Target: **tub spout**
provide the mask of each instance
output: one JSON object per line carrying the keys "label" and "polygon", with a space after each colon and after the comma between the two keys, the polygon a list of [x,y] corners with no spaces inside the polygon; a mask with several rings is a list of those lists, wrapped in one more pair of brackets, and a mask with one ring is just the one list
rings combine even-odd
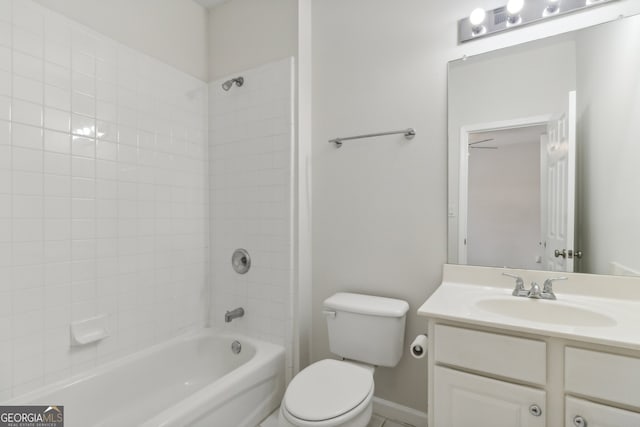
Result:
{"label": "tub spout", "polygon": [[225,314],[225,322],[228,323],[232,321],[233,319],[243,317],[245,313],[243,308],[241,307],[234,309],[235,310],[227,311]]}

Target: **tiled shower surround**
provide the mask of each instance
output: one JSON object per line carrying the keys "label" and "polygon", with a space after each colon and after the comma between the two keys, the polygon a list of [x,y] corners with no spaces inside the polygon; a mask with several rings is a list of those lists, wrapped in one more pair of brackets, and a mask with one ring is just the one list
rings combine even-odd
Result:
{"label": "tiled shower surround", "polygon": [[[209,86],[210,173],[211,227],[211,269],[213,289],[213,325],[229,331],[237,331],[284,346],[287,350],[287,372],[291,376],[292,364],[294,278],[293,235],[294,213],[292,204],[294,175],[293,60],[288,58],[235,74],[228,77],[244,76],[244,85],[224,91],[220,85],[227,79],[211,82]],[[232,270],[231,257],[236,248],[247,249],[252,259],[251,269],[243,276]],[[227,325],[224,321],[224,312],[242,306],[247,314]]]}
{"label": "tiled shower surround", "polygon": [[[173,336],[191,326],[202,325],[207,302],[208,244],[207,85],[156,60],[122,46],[27,0],[0,0],[0,401]],[[102,342],[80,348],[70,347],[69,322],[107,314],[111,336]],[[256,256],[256,269],[264,260]]]}

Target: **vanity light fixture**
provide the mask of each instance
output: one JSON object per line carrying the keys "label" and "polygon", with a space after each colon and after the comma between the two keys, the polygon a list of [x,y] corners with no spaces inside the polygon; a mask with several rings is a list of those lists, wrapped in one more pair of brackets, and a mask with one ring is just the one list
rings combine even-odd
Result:
{"label": "vanity light fixture", "polygon": [[606,4],[618,0],[508,0],[506,5],[490,10],[479,8],[474,9],[468,17],[458,21],[459,43],[465,42],[537,22],[567,14]]}

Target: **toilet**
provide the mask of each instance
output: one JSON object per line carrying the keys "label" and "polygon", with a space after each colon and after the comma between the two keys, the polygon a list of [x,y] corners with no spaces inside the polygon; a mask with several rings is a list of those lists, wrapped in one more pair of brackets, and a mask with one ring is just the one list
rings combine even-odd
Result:
{"label": "toilet", "polygon": [[403,354],[406,317],[409,307],[406,301],[382,297],[350,293],[337,293],[325,300],[323,310],[327,322],[330,350],[343,360],[325,359],[312,364],[301,371],[294,377],[287,388],[280,408],[279,427],[366,427],[371,418],[374,389],[373,375],[376,366],[395,367]]}

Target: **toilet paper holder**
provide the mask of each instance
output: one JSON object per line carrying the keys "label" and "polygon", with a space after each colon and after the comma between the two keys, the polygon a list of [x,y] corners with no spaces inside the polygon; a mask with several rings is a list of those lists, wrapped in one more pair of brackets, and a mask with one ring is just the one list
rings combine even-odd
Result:
{"label": "toilet paper holder", "polygon": [[428,336],[425,332],[425,334],[421,334],[416,336],[416,337],[412,342],[410,346],[410,351],[413,358],[419,359],[423,358],[426,354],[428,349]]}

